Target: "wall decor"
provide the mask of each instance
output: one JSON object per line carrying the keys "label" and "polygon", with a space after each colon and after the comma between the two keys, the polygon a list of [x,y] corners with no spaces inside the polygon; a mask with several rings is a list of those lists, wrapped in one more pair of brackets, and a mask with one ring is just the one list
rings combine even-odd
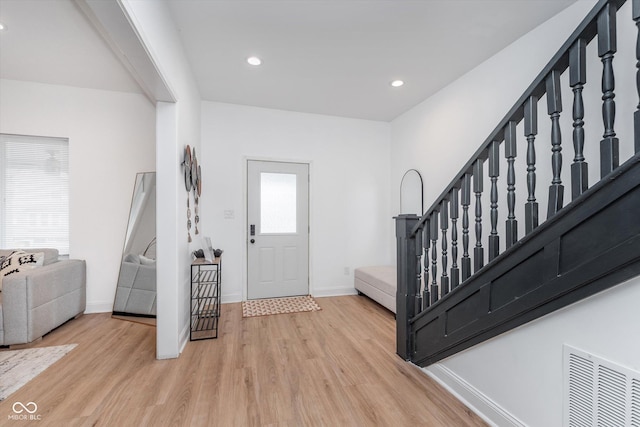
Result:
{"label": "wall decor", "polygon": [[187,191],[187,218],[188,242],[192,242],[191,232],[191,220],[190,197],[190,192],[193,187],[192,184],[192,171],[193,163],[192,152],[191,147],[187,144],[185,148],[184,156],[182,164],[185,184],[185,187]]}
{"label": "wall decor", "polygon": [[191,170],[190,169],[191,183],[191,187],[193,188],[194,192],[196,192],[197,182],[197,172],[198,164],[195,147],[193,147],[192,149],[191,162],[191,166],[190,164]]}
{"label": "wall decor", "polygon": [[188,241],[189,243],[192,242],[192,238],[190,233],[192,224],[191,219],[191,215],[190,202],[189,200],[190,198],[188,193],[187,202],[187,214],[188,222],[187,220],[188,237]]}
{"label": "wall decor", "polygon": [[196,235],[199,234],[198,225],[199,221],[198,204],[198,199],[196,196],[195,203],[196,201],[195,210],[195,214],[194,218],[195,226],[195,233]]}
{"label": "wall decor", "polygon": [[198,185],[197,186],[197,192],[199,198],[201,196],[202,184],[202,177],[201,166],[198,166],[197,175],[198,176],[197,181]]}
{"label": "wall decor", "polygon": [[[185,148],[183,159],[181,164],[183,171],[185,186],[187,193],[187,220],[188,242],[192,242],[191,232],[192,223],[195,225],[195,232],[196,236],[200,232],[198,227],[200,219],[199,216],[199,200],[201,193],[202,184],[201,177],[201,168],[198,162],[195,147],[191,147],[187,144]],[[193,223],[191,219],[192,218],[190,202],[191,190],[193,190],[194,196],[194,219]]]}
{"label": "wall decor", "polygon": [[191,149],[189,145],[186,145],[182,164],[184,176],[185,186],[188,193],[191,189],[191,185],[192,181],[191,176],[192,160],[191,153]]}
{"label": "wall decor", "polygon": [[200,167],[199,167],[196,154],[195,146],[192,151],[192,160],[191,175],[192,187],[194,191],[194,210],[195,215],[194,219],[195,225],[195,235],[199,234],[198,226],[199,220],[199,192],[198,194],[199,178],[198,171]]}

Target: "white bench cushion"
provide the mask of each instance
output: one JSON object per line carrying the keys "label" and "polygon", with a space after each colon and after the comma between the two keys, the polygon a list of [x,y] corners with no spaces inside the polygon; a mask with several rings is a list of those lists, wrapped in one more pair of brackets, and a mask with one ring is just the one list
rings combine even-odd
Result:
{"label": "white bench cushion", "polygon": [[367,266],[354,269],[354,285],[356,289],[395,313],[396,311],[396,306],[397,275],[395,266]]}

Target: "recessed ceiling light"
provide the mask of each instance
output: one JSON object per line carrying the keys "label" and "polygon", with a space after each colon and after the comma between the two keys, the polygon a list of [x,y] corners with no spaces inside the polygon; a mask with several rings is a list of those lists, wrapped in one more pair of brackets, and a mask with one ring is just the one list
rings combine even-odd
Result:
{"label": "recessed ceiling light", "polygon": [[403,85],[404,85],[404,81],[400,80],[395,80],[391,82],[391,86],[394,87],[399,87]]}
{"label": "recessed ceiling light", "polygon": [[253,56],[248,58],[247,57],[247,62],[251,65],[256,66],[260,65],[262,61],[261,60],[260,58]]}
{"label": "recessed ceiling light", "polygon": [[5,30],[6,28],[4,24],[0,23],[0,31]]}

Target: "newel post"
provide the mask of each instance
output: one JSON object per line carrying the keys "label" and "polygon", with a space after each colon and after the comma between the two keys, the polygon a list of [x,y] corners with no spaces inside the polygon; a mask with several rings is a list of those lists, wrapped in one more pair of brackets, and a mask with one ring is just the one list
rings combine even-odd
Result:
{"label": "newel post", "polygon": [[417,224],[419,220],[419,216],[412,214],[405,214],[395,217],[396,225],[397,251],[397,282],[396,305],[396,322],[397,354],[405,360],[410,360],[412,347],[409,321],[415,314],[415,306],[414,297],[417,291],[417,284],[416,279],[417,275],[416,250],[415,236],[411,237],[411,231]]}

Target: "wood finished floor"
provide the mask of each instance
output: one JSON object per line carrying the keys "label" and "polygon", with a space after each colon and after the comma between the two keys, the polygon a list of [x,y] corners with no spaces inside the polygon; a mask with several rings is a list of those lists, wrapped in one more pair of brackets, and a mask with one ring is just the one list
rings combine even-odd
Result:
{"label": "wood finished floor", "polygon": [[0,404],[0,425],[27,425],[7,418],[14,402],[36,402],[41,420],[31,424],[41,426],[383,426],[477,426],[486,425],[478,417],[417,368],[402,361],[395,354],[395,335],[393,315],[364,296],[317,298],[322,311],[242,319],[240,304],[223,304],[218,339],[188,343],[179,359],[155,360],[155,327],[110,318],[108,314],[85,315],[62,326],[32,346],[37,347],[74,343],[79,344],[73,351]]}

